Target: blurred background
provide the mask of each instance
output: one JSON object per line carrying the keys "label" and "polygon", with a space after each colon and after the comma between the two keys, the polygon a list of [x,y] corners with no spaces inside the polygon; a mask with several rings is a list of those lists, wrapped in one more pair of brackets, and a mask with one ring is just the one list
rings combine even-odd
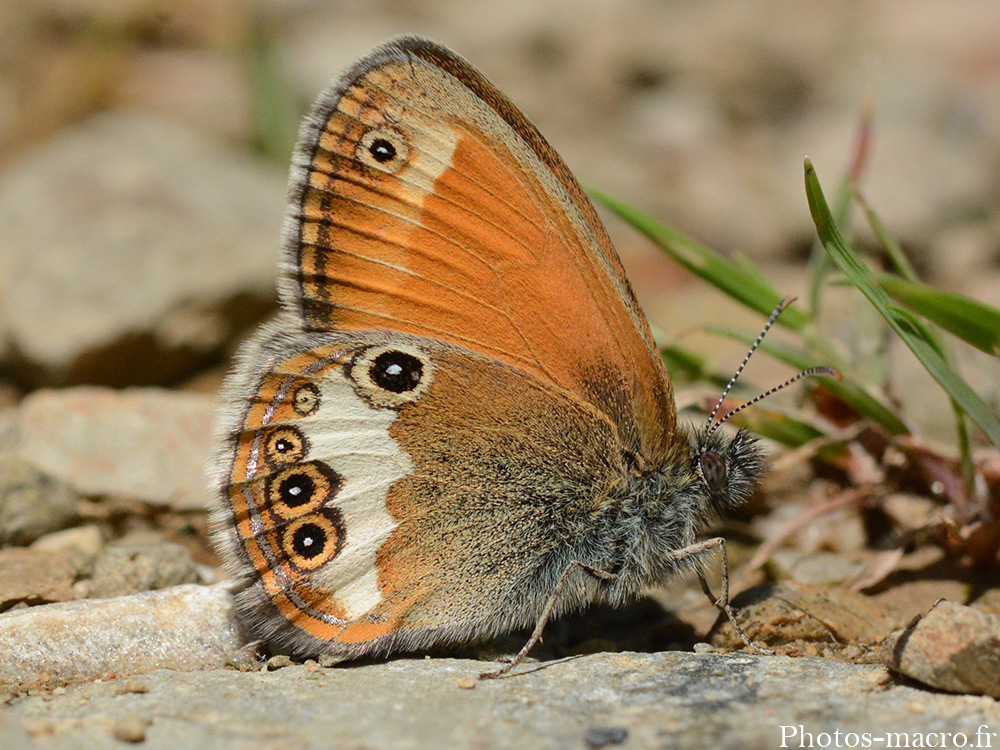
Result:
{"label": "blurred background", "polygon": [[[470,59],[531,117],[579,177],[732,257],[744,256],[759,264],[781,293],[810,297],[807,264],[816,240],[803,189],[803,156],[810,156],[830,198],[854,159],[865,112],[871,122],[861,189],[929,283],[1000,306],[1000,2],[985,0],[416,0],[0,0],[0,569],[0,610],[55,601],[126,594],[223,576],[208,540],[206,458],[212,451],[215,397],[237,344],[275,310],[276,257],[289,159],[300,116],[342,67],[396,33],[424,34]],[[839,464],[812,464],[801,451],[776,451],[764,490],[745,516],[755,518],[741,554],[730,535],[733,568],[763,539],[771,539],[769,577],[815,584],[882,580],[913,538],[925,538],[943,510],[968,518],[957,462],[955,421],[948,400],[854,290],[827,287],[819,323],[855,376],[892,403],[918,436],[904,454],[871,431],[845,432]],[[722,323],[757,332],[763,321],[678,267],[621,221],[608,219],[609,228],[659,340],[694,350],[725,378],[744,355],[744,345],[706,334],[703,326]],[[968,602],[967,574],[951,547],[923,548],[904,563],[921,574],[890,581],[880,603],[907,618],[943,598]],[[997,359],[958,344],[958,368],[996,414],[1000,401]],[[752,361],[743,381],[759,392],[790,375],[789,369],[763,354]],[[659,598],[668,610],[682,603],[703,635],[716,615],[699,591]],[[979,461],[980,476],[1000,503],[1000,462],[993,451]],[[680,404],[717,396],[719,387],[678,383]],[[815,417],[795,386],[768,404],[792,404],[789,413]],[[977,559],[995,561],[1000,525],[975,522],[988,539]],[[765,578],[757,562],[733,591]],[[876,246],[861,221],[851,226],[861,245]],[[641,608],[626,616],[659,627]],[[644,643],[661,648],[677,636],[666,634]]]}
{"label": "blurred background", "polygon": [[[929,1],[685,0],[475,0],[4,0],[0,8],[0,399],[9,404],[36,387],[88,383],[114,386],[179,384],[213,393],[235,343],[273,310],[275,254],[284,204],[285,174],[298,120],[311,101],[347,63],[398,32],[426,35],[470,59],[526,111],[580,177],[728,254],[743,253],[762,265],[783,292],[802,295],[814,234],[802,188],[802,157],[811,156],[829,194],[849,165],[863,108],[873,106],[874,137],[863,186],[867,196],[931,283],[1000,304],[1000,5],[993,0]],[[653,325],[668,340],[680,335],[731,370],[741,348],[689,333],[702,323],[726,321],[754,328],[760,323],[674,266],[625,225],[609,220],[609,227]],[[979,361],[969,378],[990,396],[998,380],[994,361]],[[850,294],[830,314],[848,331],[857,324]],[[933,420],[917,402],[910,418]]]}

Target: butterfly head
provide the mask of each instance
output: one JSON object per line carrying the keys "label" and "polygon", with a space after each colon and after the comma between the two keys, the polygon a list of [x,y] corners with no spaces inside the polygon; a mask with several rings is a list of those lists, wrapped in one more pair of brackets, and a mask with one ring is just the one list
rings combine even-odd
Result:
{"label": "butterfly head", "polygon": [[701,478],[709,505],[720,515],[731,512],[744,503],[752,492],[764,469],[764,452],[758,440],[746,431],[741,429],[733,435],[728,435],[718,430],[702,429],[694,432],[689,438],[694,472]]}
{"label": "butterfly head", "polygon": [[782,311],[794,301],[795,297],[785,297],[774,309],[762,330],[725,388],[703,429],[694,432],[690,438],[696,471],[704,483],[710,504],[720,515],[737,507],[746,500],[763,471],[763,452],[756,439],[742,429],[728,439],[720,430],[721,426],[736,414],[805,377],[822,374],[831,375],[840,380],[840,375],[833,368],[822,366],[808,368],[729,412],[717,419],[727,396],[755,351]]}

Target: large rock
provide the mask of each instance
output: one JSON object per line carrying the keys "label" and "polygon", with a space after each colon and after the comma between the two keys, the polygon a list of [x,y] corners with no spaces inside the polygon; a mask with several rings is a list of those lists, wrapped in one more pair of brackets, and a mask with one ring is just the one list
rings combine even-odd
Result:
{"label": "large rock", "polygon": [[45,535],[62,529],[77,520],[79,496],[68,483],[48,475],[21,453],[20,410],[13,408],[0,413],[0,546],[9,544],[22,545],[28,544]]}
{"label": "large rock", "polygon": [[19,456],[44,475],[72,487],[78,494],[92,496],[106,495],[136,499],[181,510],[204,509],[208,494],[205,466],[212,449],[213,399],[209,396],[151,388],[116,391],[104,388],[83,386],[71,389],[38,391],[26,397],[20,407],[19,422],[20,431]]}
{"label": "large rock", "polygon": [[882,662],[895,671],[938,689],[954,692],[986,695],[1000,699],[1000,617],[950,601],[942,601],[935,605],[930,611],[903,630],[895,632],[882,644],[881,654]]}
{"label": "large rock", "polygon": [[964,733],[967,747],[994,747],[1000,712],[994,700],[930,693],[893,683],[884,667],[852,665],[824,659],[664,652],[652,653],[599,653],[526,667],[512,678],[474,684],[471,678],[490,664],[470,660],[407,658],[321,670],[314,664],[264,672],[210,671],[185,673],[163,670],[139,677],[81,684],[18,699],[10,710],[7,731],[13,739],[27,735],[45,747],[119,750],[126,738],[147,749],[284,748],[375,748],[382,750],[429,748],[648,749],[855,747],[923,747],[940,744],[942,733]]}
{"label": "large rock", "polygon": [[0,336],[19,379],[26,384],[98,383],[116,386],[171,383],[218,354],[233,336],[264,315],[274,300],[275,258],[284,203],[284,177],[279,169],[264,168],[248,157],[170,121],[108,112],[62,133],[30,155],[8,167],[0,180]]}
{"label": "large rock", "polygon": [[68,601],[74,598],[72,587],[75,575],[74,569],[65,555],[54,554],[41,550],[13,547],[0,549],[0,570],[4,571],[0,577],[0,611],[4,611],[16,605],[37,604]]}
{"label": "large rock", "polygon": [[178,543],[161,542],[157,544],[127,544],[109,545],[96,559],[89,592],[90,598],[109,598],[168,588],[177,585],[199,582],[199,572],[190,552]]}

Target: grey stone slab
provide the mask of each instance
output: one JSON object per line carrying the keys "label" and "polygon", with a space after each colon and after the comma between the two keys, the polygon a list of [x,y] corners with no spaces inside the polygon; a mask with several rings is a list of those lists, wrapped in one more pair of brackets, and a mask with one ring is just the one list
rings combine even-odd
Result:
{"label": "grey stone slab", "polygon": [[[12,700],[4,725],[11,736],[30,736],[36,748],[122,748],[120,737],[142,742],[142,747],[194,750],[249,748],[256,750],[343,748],[583,748],[621,740],[622,748],[780,748],[783,728],[807,731],[823,742],[860,743],[865,732],[875,739],[891,732],[962,733],[970,745],[978,731],[1000,731],[1000,707],[992,699],[936,694],[895,683],[882,666],[857,666],[820,659],[666,652],[653,654],[607,653],[525,666],[523,674],[469,688],[469,679],[484,669],[483,661],[407,658],[381,663],[321,669],[312,664],[267,672],[208,671],[188,673],[157,671],[119,685],[115,681],[74,685],[53,694],[27,696]],[[869,747],[886,747],[876,739]]]}

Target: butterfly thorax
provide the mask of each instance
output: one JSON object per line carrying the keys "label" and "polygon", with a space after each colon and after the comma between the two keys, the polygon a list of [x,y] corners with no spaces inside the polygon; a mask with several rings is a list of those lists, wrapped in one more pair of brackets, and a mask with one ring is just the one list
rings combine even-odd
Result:
{"label": "butterfly thorax", "polygon": [[682,569],[693,569],[698,563],[698,557],[688,557],[680,562],[669,554],[693,544],[698,534],[713,517],[733,510],[747,500],[763,470],[763,451],[757,440],[743,430],[732,435],[680,428],[660,466],[641,472],[631,472],[617,491],[599,528],[614,541],[600,546],[614,551],[614,558],[603,564],[618,577],[605,586],[602,598],[618,605],[644,588],[662,583],[666,578]]}

